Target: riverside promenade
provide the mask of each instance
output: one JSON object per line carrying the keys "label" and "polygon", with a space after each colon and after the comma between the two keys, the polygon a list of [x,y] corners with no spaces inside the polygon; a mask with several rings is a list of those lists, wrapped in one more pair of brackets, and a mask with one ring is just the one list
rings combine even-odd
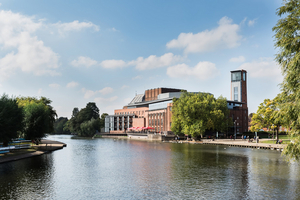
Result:
{"label": "riverside promenade", "polygon": [[252,142],[248,142],[248,140],[236,139],[237,140],[225,139],[221,139],[213,140],[209,139],[205,139],[201,141],[203,143],[201,144],[219,145],[223,145],[235,147],[255,148],[259,149],[263,149],[278,150],[282,151],[286,144],[278,144],[266,143],[262,143],[260,142],[266,141],[270,141],[270,139],[259,139],[259,143]]}
{"label": "riverside promenade", "polygon": [[14,150],[6,155],[2,157],[0,157],[0,164],[3,163],[19,160],[36,156],[39,156],[44,154],[49,153],[56,150],[62,149],[67,146],[65,143],[60,142],[51,140],[47,140],[43,139],[39,145],[32,145],[31,151],[18,150]]}

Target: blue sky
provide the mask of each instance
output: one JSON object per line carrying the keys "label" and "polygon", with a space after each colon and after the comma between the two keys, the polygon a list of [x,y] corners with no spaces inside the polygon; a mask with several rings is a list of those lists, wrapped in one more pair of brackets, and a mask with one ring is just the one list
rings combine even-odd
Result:
{"label": "blue sky", "polygon": [[221,95],[230,99],[230,71],[238,69],[248,70],[248,102],[249,112],[256,112],[258,106],[265,98],[274,98],[280,91],[278,85],[282,80],[280,69],[273,59],[277,51],[274,47],[272,27],[277,23],[276,9],[282,5],[282,0],[262,0],[186,1],[173,0],[159,1],[98,1],[68,1],[7,0],[1,1],[0,12],[0,94],[6,93],[11,96],[44,96],[50,98],[58,116],[70,117],[74,107],[83,108],[89,102],[96,102],[101,112],[113,114],[113,110],[122,108],[137,94],[143,93],[147,89],[163,87],[179,88],[194,92],[210,92],[217,97]]}

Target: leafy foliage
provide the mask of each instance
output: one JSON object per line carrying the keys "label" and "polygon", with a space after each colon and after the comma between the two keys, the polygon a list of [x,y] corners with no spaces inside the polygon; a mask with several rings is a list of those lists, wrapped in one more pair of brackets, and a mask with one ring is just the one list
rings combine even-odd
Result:
{"label": "leafy foliage", "polygon": [[24,115],[24,120],[23,118],[24,125],[23,136],[27,139],[39,139],[45,137],[45,134],[48,133],[53,132],[54,123],[55,121],[55,117],[57,116],[56,112],[50,104],[51,104],[51,100],[44,97],[42,97],[39,99],[34,98],[30,97],[22,97],[17,99],[17,101],[19,105],[19,107],[23,107]]}
{"label": "leafy foliage", "polygon": [[70,133],[68,129],[64,129],[67,122],[68,122],[68,118],[64,117],[61,117],[57,119],[54,124],[54,133],[59,133],[59,134],[63,133],[68,134]]}
{"label": "leafy foliage", "polygon": [[276,129],[276,138],[278,138],[278,132],[280,127],[284,122],[281,117],[280,112],[279,105],[280,107],[280,100],[279,95],[272,100],[268,99],[265,99],[263,103],[261,103],[256,113],[253,114],[251,124],[251,131],[254,132],[259,130],[263,128],[274,129]]}
{"label": "leafy foliage", "polygon": [[279,51],[276,56],[276,61],[280,64],[282,72],[284,79],[281,85],[282,92],[280,95],[282,101],[280,107],[280,111],[282,118],[287,126],[291,129],[291,134],[297,138],[293,141],[295,142],[290,143],[284,151],[284,154],[288,156],[289,158],[299,160],[300,158],[299,152],[300,146],[300,140],[299,136],[300,130],[300,83],[299,79],[300,75],[300,9],[300,2],[297,0],[286,0],[283,5],[277,11],[277,15],[282,18],[278,20],[277,24],[273,27],[273,31],[275,31],[275,46]]}
{"label": "leafy foliage", "polygon": [[80,131],[78,133],[79,136],[85,136],[92,137],[95,133],[98,129],[99,131],[100,124],[100,120],[99,118],[97,119],[92,118],[91,120],[83,122],[84,123],[81,123],[80,127]]}
{"label": "leafy foliage", "polygon": [[74,108],[72,117],[69,122],[68,125],[69,130],[73,133],[75,133],[79,135],[80,136],[90,136],[94,134],[95,134],[95,132],[100,130],[100,129],[99,109],[94,102],[89,102],[86,106],[86,107],[77,112],[78,108]]}
{"label": "leafy foliage", "polygon": [[17,101],[17,100],[13,98],[9,98],[8,96],[4,94],[0,99],[0,142],[4,142],[5,147],[7,143],[13,139],[18,137],[18,132],[23,130],[23,117],[24,116],[22,108],[18,106]]}
{"label": "leafy foliage", "polygon": [[173,98],[172,117],[172,125],[171,129],[174,133],[179,135],[184,134],[191,135],[192,137],[203,136],[206,130],[219,131],[226,131],[228,126],[232,123],[228,118],[229,112],[226,99],[221,96],[216,100],[213,95],[206,93],[193,93],[183,92],[179,99]]}

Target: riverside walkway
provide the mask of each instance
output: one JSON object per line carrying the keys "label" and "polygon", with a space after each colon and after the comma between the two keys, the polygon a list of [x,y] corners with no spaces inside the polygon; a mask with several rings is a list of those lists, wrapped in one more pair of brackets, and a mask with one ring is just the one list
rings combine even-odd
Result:
{"label": "riverside walkway", "polygon": [[262,141],[267,141],[271,139],[260,139],[259,141],[260,143],[250,142],[247,141],[249,140],[235,139],[237,140],[223,139],[212,140],[210,139],[204,139],[203,141],[202,139],[202,144],[219,145],[225,145],[235,147],[255,148],[259,149],[263,149],[278,150],[282,151],[286,144],[279,144],[265,143],[261,143]]}
{"label": "riverside walkway", "polygon": [[18,160],[32,157],[41,155],[52,152],[53,151],[61,149],[67,146],[65,143],[60,142],[51,140],[47,140],[43,139],[39,145],[32,145],[31,151],[19,152],[19,150],[13,151],[7,155],[0,157],[0,164],[3,163],[14,161]]}

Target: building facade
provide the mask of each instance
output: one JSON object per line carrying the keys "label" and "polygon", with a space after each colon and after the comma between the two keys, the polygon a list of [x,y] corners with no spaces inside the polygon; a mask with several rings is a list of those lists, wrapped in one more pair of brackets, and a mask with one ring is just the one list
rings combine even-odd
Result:
{"label": "building facade", "polygon": [[234,133],[240,134],[248,131],[248,116],[247,95],[247,72],[244,70],[238,70],[234,71],[231,71],[231,100],[226,102],[228,102],[228,108],[230,111],[230,116],[232,119],[234,124],[231,128],[231,132],[236,132]]}
{"label": "building facade", "polygon": [[[124,106],[123,109],[116,109],[113,115],[108,115],[105,119],[105,131],[114,134],[126,133],[127,129],[133,127],[152,127],[155,132],[167,133],[171,132],[172,120],[172,112],[173,98],[179,98],[182,92],[187,90],[169,88],[158,88],[146,90],[144,94],[139,94],[135,96],[129,104]],[[229,132],[232,133],[240,134],[248,130],[248,118],[247,95],[247,72],[244,70],[238,70],[234,71],[231,71],[231,98],[227,101],[227,105],[230,112],[230,116],[233,120],[234,126],[229,127]]]}

